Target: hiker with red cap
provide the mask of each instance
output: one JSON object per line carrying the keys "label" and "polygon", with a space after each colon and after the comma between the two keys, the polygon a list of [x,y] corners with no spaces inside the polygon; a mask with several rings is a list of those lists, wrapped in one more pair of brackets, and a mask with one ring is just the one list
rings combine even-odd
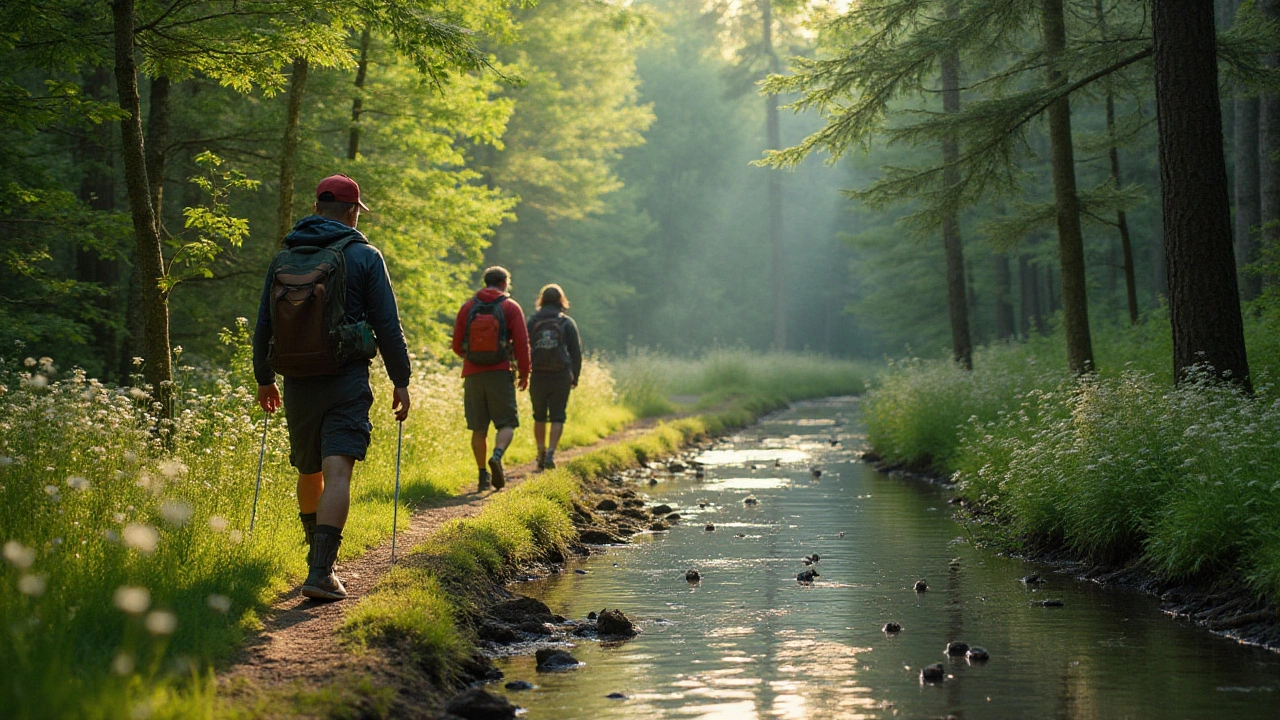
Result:
{"label": "hiker with red cap", "polygon": [[[467,426],[472,432],[471,446],[478,468],[478,491],[483,492],[492,487],[500,491],[506,484],[502,458],[519,424],[516,397],[517,374],[510,362],[515,359],[520,390],[527,390],[530,371],[530,352],[524,315],[520,305],[510,297],[510,273],[504,268],[495,266],[484,270],[483,277],[485,287],[464,303],[457,314],[452,341],[453,352],[463,358],[464,408]],[[491,423],[495,429],[494,448],[486,463],[488,427]]]}
{"label": "hiker with red cap", "polygon": [[350,484],[355,463],[365,458],[372,429],[369,414],[373,401],[368,372],[372,359],[379,351],[394,388],[391,407],[397,421],[404,421],[410,410],[410,361],[384,256],[356,228],[361,210],[368,211],[356,182],[345,175],[334,175],[319,182],[313,214],[298,221],[268,270],[253,339],[253,367],[258,386],[257,399],[264,411],[274,413],[283,401],[274,377],[284,376],[283,403],[290,441],[290,462],[298,471],[297,498],[308,551],[309,572],[301,591],[305,597],[335,601],[346,597],[346,590],[334,570],[350,503]]}

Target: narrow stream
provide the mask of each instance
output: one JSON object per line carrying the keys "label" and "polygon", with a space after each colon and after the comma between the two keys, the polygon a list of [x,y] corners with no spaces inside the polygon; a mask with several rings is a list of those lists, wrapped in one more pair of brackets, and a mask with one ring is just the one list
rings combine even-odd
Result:
{"label": "narrow stream", "polygon": [[[537,673],[532,656],[499,659],[507,680],[528,680],[533,690],[492,689],[527,709],[526,718],[924,718],[954,715],[960,718],[1280,718],[1280,654],[1225,640],[1159,613],[1155,599],[1135,592],[1108,590],[970,545],[964,526],[953,521],[945,490],[877,473],[855,458],[862,447],[855,398],[800,403],[720,443],[700,459],[709,465],[703,482],[688,476],[637,488],[686,517],[668,532],[638,536],[633,545],[609,548],[562,574],[513,586],[513,591],[542,599],[553,611],[574,619],[604,608],[621,608],[644,628],[640,637],[616,645],[582,641],[569,650],[585,665],[569,672]],[[951,639],[985,647],[991,661],[978,665],[944,656]],[[797,583],[802,557],[818,552],[820,579],[810,587]],[[919,668],[943,661],[948,677],[937,685],[920,682]],[[683,578],[687,569],[698,568],[705,579],[692,588]],[[1038,589],[1019,581],[1033,572],[1047,579]],[[894,637],[880,631],[892,619],[905,628]],[[930,589],[918,595],[911,586],[923,577]],[[1062,608],[1038,605],[1049,598],[1063,600]],[[756,507],[742,504],[748,493],[760,500]]]}

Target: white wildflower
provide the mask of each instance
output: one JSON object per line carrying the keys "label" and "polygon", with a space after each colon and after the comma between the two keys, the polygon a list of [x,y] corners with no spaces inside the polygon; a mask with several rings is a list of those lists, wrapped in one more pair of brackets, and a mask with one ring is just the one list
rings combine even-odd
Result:
{"label": "white wildflower", "polygon": [[59,490],[56,485],[48,485],[44,486],[45,493],[55,502],[60,499]]}
{"label": "white wildflower", "polygon": [[156,529],[148,525],[136,523],[131,523],[124,528],[123,537],[125,545],[145,554],[149,554],[155,550],[159,539],[159,534]]}
{"label": "white wildflower", "polygon": [[132,614],[140,614],[146,611],[151,601],[149,592],[146,588],[133,586],[121,586],[114,592],[114,604],[122,611]]}
{"label": "white wildflower", "polygon": [[171,524],[179,527],[185,525],[193,513],[193,510],[190,504],[181,500],[167,500],[160,504],[159,512],[164,519]]}
{"label": "white wildflower", "polygon": [[132,358],[132,362],[134,366],[139,366],[143,365],[145,361],[144,358],[136,356]]}
{"label": "white wildflower", "polygon": [[138,458],[138,455],[132,451],[125,451],[122,455],[122,459],[126,462],[131,464],[137,462]]}
{"label": "white wildflower", "polygon": [[146,391],[140,388],[136,387],[129,388],[129,394],[133,399],[137,400],[141,400],[145,399],[149,396]]}
{"label": "white wildflower", "polygon": [[229,534],[229,541],[233,544],[237,545],[241,543],[243,539],[243,535],[242,531],[238,530],[232,530]]}
{"label": "white wildflower", "polygon": [[156,610],[148,614],[145,620],[145,626],[150,633],[157,635],[171,635],[176,628],[177,622],[176,615],[170,611]]}
{"label": "white wildflower", "polygon": [[112,670],[115,674],[123,676],[131,674],[135,667],[135,659],[130,653],[120,652],[113,659],[111,665]]}
{"label": "white wildflower", "polygon": [[49,381],[47,377],[40,374],[36,374],[29,379],[28,383],[31,387],[38,388],[43,388],[47,386]]}
{"label": "white wildflower", "polygon": [[160,463],[159,468],[160,473],[166,477],[171,479],[186,473],[188,469],[184,464],[176,460],[167,460]]}
{"label": "white wildflower", "polygon": [[231,599],[225,595],[217,594],[210,594],[207,599],[208,605],[210,608],[218,612],[224,613],[228,612],[231,606]]}
{"label": "white wildflower", "polygon": [[15,567],[19,569],[27,569],[34,563],[36,555],[35,549],[27,547],[15,540],[9,540],[4,544],[3,551],[4,558]]}
{"label": "white wildflower", "polygon": [[209,518],[209,527],[216,532],[225,532],[228,526],[228,522],[225,518],[215,515]]}
{"label": "white wildflower", "polygon": [[26,357],[23,362],[25,367],[31,368],[37,366],[37,360],[32,357]]}
{"label": "white wildflower", "polygon": [[120,535],[114,530],[109,529],[104,532],[104,537],[108,542],[116,543],[120,541]]}
{"label": "white wildflower", "polygon": [[85,491],[91,488],[91,482],[84,477],[76,476],[71,476],[66,480],[66,484],[73,489],[81,491]]}
{"label": "white wildflower", "polygon": [[126,514],[119,512],[115,512],[113,516],[114,521],[118,523],[123,523],[126,518]]}
{"label": "white wildflower", "polygon": [[24,574],[20,579],[18,583],[18,589],[20,593],[32,597],[38,597],[44,594],[47,586],[46,576],[33,574]]}
{"label": "white wildflower", "polygon": [[6,467],[13,464],[15,462],[13,458],[8,456],[0,456],[0,467]]}

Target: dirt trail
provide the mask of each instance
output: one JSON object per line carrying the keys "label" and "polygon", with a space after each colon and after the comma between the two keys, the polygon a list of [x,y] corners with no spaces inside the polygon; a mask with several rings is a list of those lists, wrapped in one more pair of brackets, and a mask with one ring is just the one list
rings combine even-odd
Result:
{"label": "dirt trail", "polygon": [[[398,674],[397,668],[389,667],[374,653],[359,655],[346,651],[338,641],[337,632],[347,611],[366,595],[391,565],[391,543],[389,538],[380,545],[369,549],[357,559],[339,564],[338,573],[344,582],[350,597],[346,601],[328,603],[313,601],[302,596],[296,588],[279,597],[263,619],[263,629],[248,641],[231,663],[218,674],[219,688],[232,696],[257,695],[276,689],[304,688],[318,689],[358,674]],[[480,493],[473,491],[419,508],[412,512],[406,529],[402,529],[397,538],[397,554],[402,555],[450,520],[476,516],[494,491]],[[600,447],[638,437],[653,426],[652,422],[640,421],[591,445],[557,451],[557,459],[565,461]],[[534,462],[507,468],[507,488],[513,487],[531,476],[535,469]]]}

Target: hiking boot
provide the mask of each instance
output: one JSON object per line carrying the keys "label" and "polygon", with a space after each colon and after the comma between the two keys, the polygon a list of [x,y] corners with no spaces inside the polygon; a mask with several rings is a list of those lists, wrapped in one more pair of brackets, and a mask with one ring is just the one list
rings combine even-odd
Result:
{"label": "hiking boot", "polygon": [[492,484],[495,490],[501,490],[505,485],[504,469],[502,463],[501,457],[495,455],[489,459],[488,464],[492,477]]}
{"label": "hiking boot", "polygon": [[536,469],[539,471],[545,470],[546,468],[544,464],[545,456],[545,451],[540,449],[537,453]]}
{"label": "hiking boot", "polygon": [[478,492],[484,492],[491,489],[491,478],[490,474],[487,470],[479,469]]}
{"label": "hiking boot", "polygon": [[554,459],[554,450],[548,450],[540,464],[543,469],[548,470],[552,470],[556,468],[556,465]]}
{"label": "hiking boot", "polygon": [[312,547],[314,534],[317,522],[317,515],[314,513],[299,513],[299,517],[303,526],[304,534],[304,540],[308,547],[306,561],[309,568],[313,557]]}
{"label": "hiking boot", "polygon": [[340,579],[334,574],[333,569],[342,540],[341,529],[326,525],[318,525],[313,533],[312,550],[312,560],[308,576],[301,589],[302,594],[308,598],[324,600],[341,600],[348,596]]}

